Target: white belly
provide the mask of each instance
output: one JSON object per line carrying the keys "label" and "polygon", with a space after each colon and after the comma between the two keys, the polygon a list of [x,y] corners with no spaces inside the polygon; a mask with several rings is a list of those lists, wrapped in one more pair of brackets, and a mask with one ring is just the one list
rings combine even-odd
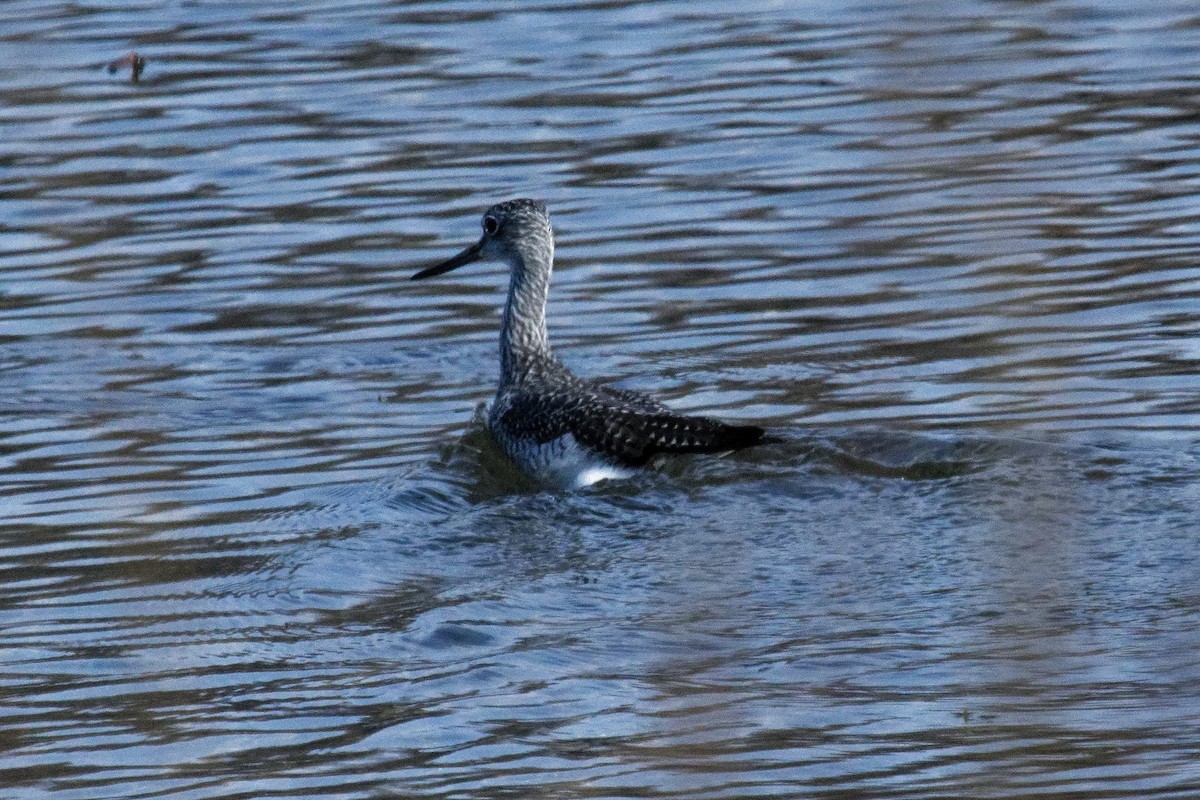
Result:
{"label": "white belly", "polygon": [[539,482],[558,488],[577,489],[605,480],[629,477],[635,473],[633,469],[614,466],[579,444],[572,435],[567,434],[544,444],[523,446],[519,443],[501,441],[505,449],[522,470]]}

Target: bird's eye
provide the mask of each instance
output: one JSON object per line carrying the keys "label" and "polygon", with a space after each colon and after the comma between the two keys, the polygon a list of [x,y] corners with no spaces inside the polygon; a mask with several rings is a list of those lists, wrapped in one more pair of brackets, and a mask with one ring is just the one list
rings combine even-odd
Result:
{"label": "bird's eye", "polygon": [[493,217],[488,216],[483,219],[483,229],[485,233],[490,235],[496,233],[498,229],[498,221]]}

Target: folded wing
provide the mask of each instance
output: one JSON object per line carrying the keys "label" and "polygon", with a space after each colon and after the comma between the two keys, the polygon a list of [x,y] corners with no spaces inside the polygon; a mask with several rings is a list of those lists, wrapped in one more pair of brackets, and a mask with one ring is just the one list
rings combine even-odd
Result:
{"label": "folded wing", "polygon": [[516,390],[505,396],[498,420],[509,434],[517,438],[531,438],[542,444],[569,433],[582,445],[626,466],[642,466],[657,454],[709,453],[740,449],[757,443],[765,436],[762,428],[750,425],[732,425],[711,418],[676,414],[644,394],[593,384],[587,392],[542,393],[534,394]]}

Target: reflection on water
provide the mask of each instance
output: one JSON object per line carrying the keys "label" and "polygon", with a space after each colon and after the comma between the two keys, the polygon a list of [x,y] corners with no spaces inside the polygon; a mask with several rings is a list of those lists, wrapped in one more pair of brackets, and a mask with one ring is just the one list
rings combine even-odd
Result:
{"label": "reflection on water", "polygon": [[[6,797],[1191,797],[1196,795],[1199,432],[1196,106],[1200,17],[1189,3],[871,4],[566,3],[505,10],[485,3],[67,4],[9,1],[0,10],[0,465],[0,782]],[[504,275],[485,265],[424,286],[406,275],[450,251],[488,203],[519,194],[548,199],[560,238],[550,334],[576,370],[658,394],[678,408],[773,424],[786,441],[729,457],[682,460],[642,479],[571,494],[539,493],[504,463],[478,421],[496,376],[495,341]],[[148,61],[137,85],[104,66],[134,49]]]}

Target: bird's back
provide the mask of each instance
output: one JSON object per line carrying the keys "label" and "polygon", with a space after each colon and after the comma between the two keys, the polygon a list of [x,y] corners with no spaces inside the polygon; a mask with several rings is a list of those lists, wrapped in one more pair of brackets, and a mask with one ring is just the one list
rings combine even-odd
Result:
{"label": "bird's back", "polygon": [[555,360],[524,380],[503,384],[489,413],[489,424],[498,441],[514,461],[533,476],[559,485],[579,485],[578,476],[571,477],[570,472],[591,473],[609,466],[621,475],[621,470],[640,467],[659,454],[710,453],[740,449],[759,442],[765,433],[761,427],[746,425],[732,425],[705,417],[678,414],[647,395],[578,378]]}

